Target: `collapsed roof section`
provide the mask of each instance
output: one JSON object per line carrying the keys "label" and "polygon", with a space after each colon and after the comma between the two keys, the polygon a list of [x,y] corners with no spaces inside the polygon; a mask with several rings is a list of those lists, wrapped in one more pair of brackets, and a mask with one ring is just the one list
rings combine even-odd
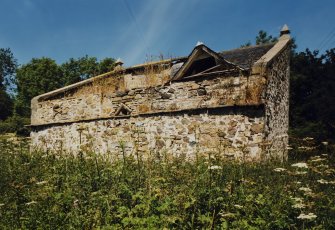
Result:
{"label": "collapsed roof section", "polygon": [[171,78],[172,81],[181,79],[185,77],[195,76],[198,75],[209,72],[216,71],[219,69],[239,69],[244,70],[237,65],[228,61],[221,56],[203,44],[200,44],[196,46],[188,57],[185,63],[184,62]]}

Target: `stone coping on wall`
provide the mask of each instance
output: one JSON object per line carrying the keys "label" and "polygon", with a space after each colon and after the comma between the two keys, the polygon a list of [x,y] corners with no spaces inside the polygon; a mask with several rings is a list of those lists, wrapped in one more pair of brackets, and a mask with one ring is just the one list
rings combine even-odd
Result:
{"label": "stone coping on wall", "polygon": [[285,34],[281,36],[280,36],[277,43],[266,53],[257,61],[256,61],[252,67],[251,75],[258,75],[265,76],[267,68],[277,56],[279,56],[291,43],[291,38],[289,34]]}

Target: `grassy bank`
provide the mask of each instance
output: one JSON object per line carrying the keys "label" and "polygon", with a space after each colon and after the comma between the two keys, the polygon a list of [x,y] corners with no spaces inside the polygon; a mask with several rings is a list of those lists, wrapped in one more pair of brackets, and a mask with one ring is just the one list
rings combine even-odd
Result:
{"label": "grassy bank", "polygon": [[303,149],[297,150],[295,156],[306,156],[305,151],[309,151],[307,160],[291,160],[285,163],[259,163],[247,164],[223,160],[218,156],[212,155],[199,157],[196,162],[187,162],[181,158],[164,155],[153,155],[146,160],[132,156],[123,157],[121,152],[118,156],[114,154],[97,155],[93,153],[82,154],[78,156],[37,152],[29,153],[26,144],[17,141],[14,143],[1,140],[0,167],[0,229],[20,228],[25,229],[92,229],[96,228],[111,229],[172,229],[287,229],[335,229],[335,167],[334,150],[331,146],[309,150]]}

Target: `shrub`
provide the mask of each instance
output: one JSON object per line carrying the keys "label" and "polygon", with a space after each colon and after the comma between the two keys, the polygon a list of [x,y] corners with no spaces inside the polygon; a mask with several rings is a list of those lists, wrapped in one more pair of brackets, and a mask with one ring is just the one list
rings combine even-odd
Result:
{"label": "shrub", "polygon": [[24,126],[30,124],[30,119],[17,116],[13,116],[4,121],[0,121],[0,134],[9,133],[15,133],[20,136],[29,136],[29,128],[28,128]]}

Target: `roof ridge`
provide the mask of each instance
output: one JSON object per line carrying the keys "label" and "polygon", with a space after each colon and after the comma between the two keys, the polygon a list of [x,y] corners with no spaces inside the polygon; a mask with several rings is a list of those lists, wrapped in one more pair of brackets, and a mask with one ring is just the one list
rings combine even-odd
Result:
{"label": "roof ridge", "polygon": [[229,52],[241,50],[251,49],[254,48],[263,47],[270,46],[276,44],[276,42],[272,42],[270,43],[255,45],[253,45],[242,47],[232,49],[219,51],[218,53]]}

